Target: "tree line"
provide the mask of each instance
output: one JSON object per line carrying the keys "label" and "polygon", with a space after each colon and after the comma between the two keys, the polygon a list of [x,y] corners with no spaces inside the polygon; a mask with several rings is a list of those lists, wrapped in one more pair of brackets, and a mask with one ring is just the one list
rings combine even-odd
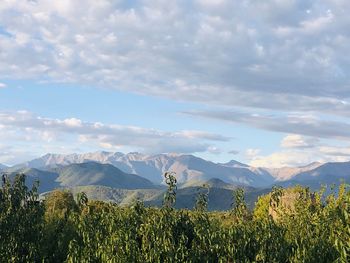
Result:
{"label": "tree line", "polygon": [[323,189],[318,192],[311,192],[308,188],[298,187],[287,189],[276,187],[268,194],[260,197],[252,211],[248,209],[244,199],[244,191],[240,189],[233,191],[233,201],[231,210],[223,212],[207,212],[209,187],[205,185],[198,189],[197,201],[193,210],[172,208],[176,201],[176,179],[173,173],[165,173],[168,190],[164,195],[163,208],[145,207],[141,201],[135,200],[132,206],[126,207],[100,201],[88,200],[86,194],[81,193],[76,196],[65,190],[56,190],[42,198],[37,194],[38,182],[28,189],[25,182],[25,175],[21,174],[10,180],[6,175],[2,175],[2,185],[0,189],[0,262],[350,262],[350,192],[344,183],[336,192],[326,195]]}

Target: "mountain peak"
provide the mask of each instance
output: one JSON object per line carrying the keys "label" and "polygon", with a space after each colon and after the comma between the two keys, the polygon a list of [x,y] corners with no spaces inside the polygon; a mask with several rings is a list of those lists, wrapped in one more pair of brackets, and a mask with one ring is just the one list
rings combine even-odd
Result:
{"label": "mountain peak", "polygon": [[225,163],[218,163],[221,165],[229,167],[235,167],[239,168],[240,167],[244,168],[248,168],[249,166],[240,162],[239,162],[235,160],[230,160],[229,162]]}
{"label": "mountain peak", "polygon": [[301,173],[307,172],[315,169],[323,165],[323,163],[317,162],[313,162],[311,163],[303,166],[295,167],[291,167],[271,168],[263,168],[266,170],[278,181],[285,181],[291,179],[297,175]]}

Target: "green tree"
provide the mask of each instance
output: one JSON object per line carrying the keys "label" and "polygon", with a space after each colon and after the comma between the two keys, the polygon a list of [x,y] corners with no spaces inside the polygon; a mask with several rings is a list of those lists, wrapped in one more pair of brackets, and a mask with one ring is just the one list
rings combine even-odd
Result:
{"label": "green tree", "polygon": [[45,196],[45,222],[44,229],[45,233],[42,244],[43,256],[44,260],[48,262],[64,262],[67,257],[70,242],[77,236],[73,218],[78,214],[78,206],[74,199],[73,194],[68,191],[56,190]]}
{"label": "green tree", "polygon": [[5,175],[2,176],[2,186],[0,189],[0,262],[39,262],[41,258],[40,252],[40,244],[42,239],[43,231],[42,232],[43,223],[44,205],[39,201],[37,191],[38,183],[35,183],[29,191],[28,187],[25,184],[25,174],[17,174],[12,181]]}

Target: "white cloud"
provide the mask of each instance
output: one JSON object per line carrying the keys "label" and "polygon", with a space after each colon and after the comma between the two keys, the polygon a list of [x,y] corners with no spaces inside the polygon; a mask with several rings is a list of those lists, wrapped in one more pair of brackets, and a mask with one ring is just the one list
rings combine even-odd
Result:
{"label": "white cloud", "polygon": [[318,144],[319,140],[316,138],[308,137],[297,134],[290,134],[283,138],[283,139],[281,142],[281,146],[284,148],[301,148],[299,149],[308,148],[312,148],[316,146]]}
{"label": "white cloud", "polygon": [[322,118],[323,116],[313,114],[293,113],[286,113],[282,112],[273,114],[265,112],[259,113],[252,113],[235,110],[228,110],[220,111],[209,110],[205,111],[197,111],[183,112],[186,114],[210,119],[223,121],[231,123],[236,123],[245,124],[257,128],[274,132],[298,134],[309,137],[318,138],[325,138],[349,141],[350,139],[350,121],[344,119],[334,120],[334,118]]}
{"label": "white cloud", "polygon": [[261,150],[259,149],[254,149],[250,148],[246,150],[245,154],[248,160],[254,160],[256,157],[257,159],[257,157]]}
{"label": "white cloud", "polygon": [[82,121],[80,119],[74,118],[69,118],[71,119],[66,119],[63,121],[65,125],[67,125],[69,127],[82,127]]}
{"label": "white cloud", "polygon": [[0,83],[0,90],[2,88],[6,88],[8,86],[6,84],[2,83]]}
{"label": "white cloud", "polygon": [[[245,1],[207,0],[185,1],[135,1],[91,0],[61,1],[41,0],[31,1],[14,0],[0,2],[0,79],[32,79],[42,82],[59,82],[108,88],[184,101],[207,103],[221,107],[236,107],[222,112],[199,112],[190,114],[243,124],[270,131],[294,134],[303,137],[286,138],[282,145],[288,147],[283,151],[311,148],[314,143],[305,138],[329,138],[346,141],[350,140],[350,79],[349,34],[350,19],[344,10],[349,10],[350,2],[344,0],[306,1],[288,0]],[[103,147],[138,147],[150,151],[207,151],[215,149],[211,142],[230,140],[224,136],[198,131],[167,132],[155,130],[98,123],[90,123],[77,119],[58,120],[39,117],[29,113],[0,114],[0,127],[6,125],[6,131],[2,131],[0,137],[15,141],[15,137],[27,141],[39,139],[52,144],[59,140],[78,138],[81,143],[97,144]],[[324,154],[335,153],[323,147]],[[5,83],[0,83],[0,88],[6,87]]]}
{"label": "white cloud", "polygon": [[212,143],[216,142],[229,141],[230,138],[202,131],[195,131],[189,130],[174,132],[170,132],[133,126],[124,126],[115,124],[109,125],[101,123],[87,122],[75,118],[63,119],[65,120],[46,118],[40,117],[26,111],[20,111],[16,112],[0,112],[0,127],[1,131],[0,140],[9,144],[13,142],[20,143],[25,143],[28,145],[40,145],[40,142],[50,145],[54,148],[58,145],[72,147],[72,145],[78,145],[86,147],[90,147],[112,149],[133,149],[140,150],[151,153],[171,152],[188,153],[201,152],[218,153],[219,149]]}
{"label": "white cloud", "polygon": [[217,134],[210,133],[202,131],[184,130],[175,134],[182,136],[183,136],[189,139],[194,139],[198,138],[210,140],[219,141],[228,141],[232,138],[227,137]]}
{"label": "white cloud", "polygon": [[255,167],[279,168],[282,167],[292,167],[301,166],[312,162],[316,160],[321,161],[315,156],[310,156],[310,154],[305,152],[300,152],[287,151],[283,152],[278,152],[265,156],[256,156],[249,164]]}
{"label": "white cloud", "polygon": [[349,116],[349,105],[343,105],[342,101],[349,102],[350,71],[348,54],[350,43],[348,31],[350,23],[346,13],[349,4],[344,1],[278,1],[274,0],[262,1],[213,1],[209,0],[187,1],[122,1],[102,0],[55,1],[45,0],[30,1],[14,0],[0,3],[0,18],[2,25],[0,36],[0,49],[4,51],[0,55],[0,77],[22,78],[93,85],[182,100],[208,102],[219,105],[231,105],[278,110],[315,111]]}
{"label": "white cloud", "polygon": [[319,152],[326,155],[336,157],[337,159],[348,160],[350,159],[350,147],[338,147],[326,146],[322,146],[320,147],[319,148]]}
{"label": "white cloud", "polygon": [[285,149],[266,155],[253,154],[253,158],[250,158],[250,165],[257,167],[267,167],[271,168],[304,166],[314,162],[318,162],[322,163],[327,162],[346,162],[350,160],[350,145],[346,147],[326,144],[320,140],[295,134],[290,134],[283,138],[280,145]]}

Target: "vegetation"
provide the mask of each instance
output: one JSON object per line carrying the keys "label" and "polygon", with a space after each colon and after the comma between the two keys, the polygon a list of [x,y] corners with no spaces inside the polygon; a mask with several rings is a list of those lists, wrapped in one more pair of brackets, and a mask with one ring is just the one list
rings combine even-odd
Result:
{"label": "vegetation", "polygon": [[249,210],[245,203],[243,190],[233,191],[233,203],[231,212],[207,212],[208,194],[211,189],[204,185],[198,192],[198,197],[193,211],[183,209],[177,210],[173,208],[176,201],[176,180],[173,174],[167,172],[166,179],[170,190],[165,194],[162,208],[146,207],[137,199],[131,207],[123,207],[99,201],[90,201],[83,192],[74,198],[70,192],[54,191],[43,200],[39,200],[36,183],[31,190],[25,186],[25,175],[19,175],[11,182],[5,175],[0,190],[0,262],[350,262],[350,193],[343,184],[337,193],[324,196],[323,191],[312,193],[306,188],[298,187],[291,189],[274,188],[270,194],[260,197],[253,211]]}

